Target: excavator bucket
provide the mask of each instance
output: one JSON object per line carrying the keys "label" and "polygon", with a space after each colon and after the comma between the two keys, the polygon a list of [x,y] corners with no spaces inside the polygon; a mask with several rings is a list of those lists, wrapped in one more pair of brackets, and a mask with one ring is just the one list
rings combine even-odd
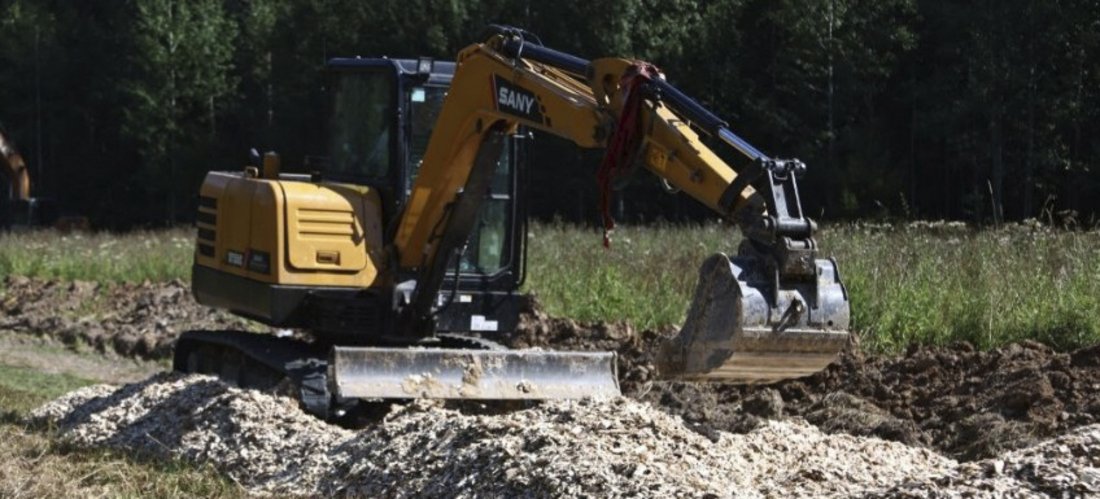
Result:
{"label": "excavator bucket", "polygon": [[745,257],[730,258],[723,254],[715,254],[704,262],[689,312],[679,334],[663,343],[657,355],[657,368],[663,378],[696,381],[717,381],[746,384],[767,383],[814,374],[829,365],[848,344],[849,307],[847,295],[833,260],[816,260],[816,280],[780,284],[775,273],[762,264],[760,259]]}
{"label": "excavator bucket", "polygon": [[353,398],[414,398],[459,399],[535,400],[615,396],[620,395],[614,352],[569,352],[530,350],[484,350],[417,348],[334,347],[329,364],[332,385],[338,397]]}

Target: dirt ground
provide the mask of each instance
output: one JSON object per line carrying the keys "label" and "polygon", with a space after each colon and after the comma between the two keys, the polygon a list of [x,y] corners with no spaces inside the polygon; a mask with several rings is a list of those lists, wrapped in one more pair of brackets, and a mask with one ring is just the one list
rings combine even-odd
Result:
{"label": "dirt ground", "polygon": [[963,461],[988,458],[1097,421],[1100,416],[1100,345],[1062,354],[1038,343],[1021,343],[982,353],[965,343],[946,347],[912,348],[903,355],[892,357],[868,356],[849,351],[826,370],[811,377],[764,386],[735,386],[655,381],[651,357],[662,337],[675,334],[675,330],[639,332],[624,324],[586,324],[533,312],[527,315],[511,344],[583,350],[613,350],[619,352],[621,384],[625,395],[663,407],[668,412],[682,416],[687,424],[703,434],[719,431],[745,432],[756,428],[762,420],[800,417],[827,432],[876,437],[912,445],[926,446]]}
{"label": "dirt ground", "polygon": [[166,363],[111,354],[105,355],[67,346],[52,338],[17,333],[8,335],[0,331],[0,366],[27,368],[39,372],[53,374],[66,374],[93,381],[108,383],[125,383],[138,381],[165,369]]}
{"label": "dirt ground", "polygon": [[394,405],[384,419],[355,432],[326,424],[301,412],[291,400],[256,391],[231,388],[212,377],[165,373],[125,386],[96,385],[72,392],[32,412],[30,424],[59,430],[63,442],[79,448],[108,449],[212,464],[253,493],[274,496],[437,497],[1012,497],[1076,496],[1100,491],[1100,425],[1090,425],[1000,458],[961,464],[927,449],[869,437],[825,433],[804,421],[766,421],[743,435],[717,431],[708,437],[686,428],[681,420],[652,405],[625,397],[546,402],[523,409],[493,413],[450,409],[436,400]]}
{"label": "dirt ground", "polygon": [[[1100,346],[1061,354],[1039,344],[1023,343],[982,353],[965,344],[942,347],[914,348],[897,357],[863,356],[857,351],[847,353],[822,374],[768,386],[748,387],[656,381],[650,358],[661,338],[676,331],[639,331],[622,324],[588,324],[557,318],[533,310],[526,314],[517,333],[507,341],[511,346],[583,350],[613,350],[619,354],[621,384],[626,398],[648,403],[669,415],[679,416],[691,432],[715,443],[728,434],[749,434],[776,421],[805,421],[825,433],[879,438],[918,448],[926,448],[962,462],[996,458],[1095,423],[1100,415]],[[240,319],[195,304],[183,282],[104,286],[87,283],[63,283],[10,278],[0,294],[0,329],[56,337],[72,344],[83,342],[101,350],[154,359],[166,358],[175,335],[184,329],[242,327]]]}
{"label": "dirt ground", "polygon": [[108,285],[80,281],[66,282],[13,277],[7,277],[0,292],[0,329],[36,335],[50,336],[71,345],[86,344],[101,352],[109,352],[146,359],[168,359],[177,334],[187,329],[217,329],[250,327],[249,323],[228,313],[201,306],[194,302],[187,284],[179,280],[163,283],[118,284]]}

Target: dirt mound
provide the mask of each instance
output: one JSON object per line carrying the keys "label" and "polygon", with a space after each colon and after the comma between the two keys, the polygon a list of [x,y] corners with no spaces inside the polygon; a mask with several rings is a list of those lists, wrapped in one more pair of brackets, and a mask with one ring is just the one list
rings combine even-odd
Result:
{"label": "dirt mound", "polygon": [[[626,395],[658,406],[682,418],[699,433],[709,437],[721,432],[749,432],[766,420],[799,416],[828,432],[877,437],[913,445],[925,445],[964,461],[994,456],[1097,421],[1100,416],[1100,346],[1062,354],[1035,343],[1023,343],[981,353],[967,345],[914,348],[899,357],[865,357],[856,352],[848,353],[826,371],[804,379],[762,387],[749,387],[657,382],[650,358],[662,338],[675,334],[675,330],[639,331],[628,325],[608,323],[589,324],[553,317],[533,309],[523,316],[519,329],[508,341],[512,346],[584,350],[611,350],[619,353],[621,384]],[[0,295],[0,329],[53,335],[69,342],[87,341],[101,350],[151,358],[166,358],[176,335],[182,330],[256,327],[232,315],[197,305],[183,282],[104,285],[35,280],[15,277],[7,279]]]}
{"label": "dirt mound", "polygon": [[913,348],[899,357],[865,357],[856,352],[847,353],[828,369],[811,377],[760,387],[729,386],[655,381],[650,358],[661,338],[674,332],[635,331],[627,325],[579,323],[534,312],[526,317],[512,342],[516,346],[614,350],[620,354],[620,376],[625,394],[663,407],[705,435],[717,431],[745,432],[757,427],[763,419],[799,416],[827,431],[878,437],[913,445],[926,445],[964,461],[985,458],[1096,422],[1100,414],[1100,346],[1060,354],[1038,343],[1025,342],[982,353],[967,345]]}
{"label": "dirt mound", "polygon": [[1100,495],[1100,425],[1089,425],[1031,447],[1009,453],[1001,457],[963,464],[945,474],[928,479],[912,479],[884,491],[867,494],[866,497],[901,498],[977,497],[1091,497]]}
{"label": "dirt mound", "polygon": [[273,494],[435,497],[516,496],[771,497],[849,495],[885,490],[907,479],[932,479],[950,472],[957,463],[930,451],[872,438],[825,434],[804,423],[772,421],[743,436],[719,432],[713,441],[685,428],[680,420],[646,404],[625,398],[555,402],[497,415],[466,413],[423,402],[395,407],[384,420],[357,433],[327,425],[299,411],[292,402],[254,391],[241,391],[204,376],[161,375],[116,389],[100,386],[81,389],[33,412],[32,423],[54,425],[66,441],[81,447],[108,447],[211,463],[256,492]]}
{"label": "dirt mound", "polygon": [[101,351],[151,359],[168,357],[177,334],[188,329],[218,329],[246,327],[247,322],[224,312],[201,306],[194,301],[188,285],[178,280],[162,283],[119,284],[105,285],[81,281],[68,282],[32,279],[21,277],[7,277],[0,292],[0,329],[55,337],[69,344],[86,343]]}
{"label": "dirt mound", "polygon": [[676,329],[671,327],[661,331],[637,330],[627,323],[585,323],[566,318],[552,317],[539,310],[536,304],[521,315],[517,329],[506,342],[512,348],[549,348],[566,350],[613,351],[618,354],[619,376],[624,393],[632,394],[643,390],[657,377],[651,358],[661,340],[676,334]]}
{"label": "dirt mound", "polygon": [[293,401],[256,392],[230,388],[214,378],[199,376],[185,377],[175,373],[166,373],[121,388],[102,385],[87,387],[68,394],[32,412],[28,422],[35,425],[57,427],[65,441],[82,448],[115,448],[142,455],[184,459],[199,463],[209,462],[256,492],[314,494],[341,460],[350,456],[340,454],[341,445],[347,441],[352,432],[325,423],[301,411]]}
{"label": "dirt mound", "polygon": [[[1081,426],[1094,423],[1100,412],[1100,349],[1096,347],[1061,354],[1038,343],[1025,342],[982,353],[965,344],[948,347],[911,348],[905,355],[895,358],[863,358],[849,356],[827,371],[800,382],[791,382],[776,388],[793,399],[810,403],[802,413],[812,422],[826,424],[830,410],[844,413],[851,404],[831,404],[826,399],[814,400],[813,393],[843,391],[852,395],[851,399],[866,401],[882,409],[901,423],[871,429],[870,433],[934,446],[962,459],[990,457]],[[841,431],[854,432],[841,421]]]}

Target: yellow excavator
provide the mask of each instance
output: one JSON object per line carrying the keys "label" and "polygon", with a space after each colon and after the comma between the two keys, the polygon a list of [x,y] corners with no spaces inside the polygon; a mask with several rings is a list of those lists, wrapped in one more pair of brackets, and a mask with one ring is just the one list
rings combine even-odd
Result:
{"label": "yellow excavator", "polygon": [[[640,166],[739,225],[744,237],[734,258],[718,253],[703,262],[694,298],[680,332],[653,354],[664,379],[760,383],[807,375],[824,368],[846,346],[850,305],[834,260],[817,258],[814,223],[801,212],[797,183],[805,164],[768,157],[732,132],[726,123],[668,83],[653,65],[621,58],[586,60],[548,48],[520,28],[496,27],[489,39],[463,49],[454,63],[429,59],[339,58],[331,60],[333,106],[327,126],[328,156],[312,159],[306,173],[284,173],[277,154],[255,155],[243,170],[210,172],[200,187],[192,286],[197,301],[297,334],[261,334],[242,331],[188,331],[176,343],[174,366],[178,371],[214,374],[243,387],[292,389],[306,410],[324,418],[338,418],[364,400],[418,398],[528,400],[617,395],[619,391],[614,353],[506,349],[497,342],[515,329],[525,297],[518,292],[526,274],[525,144],[531,129],[559,136],[585,148],[605,148],[605,159],[597,174],[603,189]],[[733,159],[728,162],[704,143],[704,136]]]}
{"label": "yellow excavator", "polygon": [[8,200],[0,217],[0,223],[6,228],[26,228],[36,226],[47,226],[53,223],[57,218],[55,203],[51,199],[32,196],[31,181],[29,170],[22,156],[4,130],[0,128],[0,169],[9,180],[9,191]]}

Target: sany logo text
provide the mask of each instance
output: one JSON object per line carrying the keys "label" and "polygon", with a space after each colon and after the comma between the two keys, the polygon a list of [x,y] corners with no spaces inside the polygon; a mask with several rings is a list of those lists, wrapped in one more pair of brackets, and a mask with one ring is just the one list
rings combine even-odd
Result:
{"label": "sany logo text", "polygon": [[527,115],[531,115],[531,110],[535,102],[535,98],[530,95],[524,95],[516,91],[503,87],[498,90],[498,105],[511,108],[519,112]]}

